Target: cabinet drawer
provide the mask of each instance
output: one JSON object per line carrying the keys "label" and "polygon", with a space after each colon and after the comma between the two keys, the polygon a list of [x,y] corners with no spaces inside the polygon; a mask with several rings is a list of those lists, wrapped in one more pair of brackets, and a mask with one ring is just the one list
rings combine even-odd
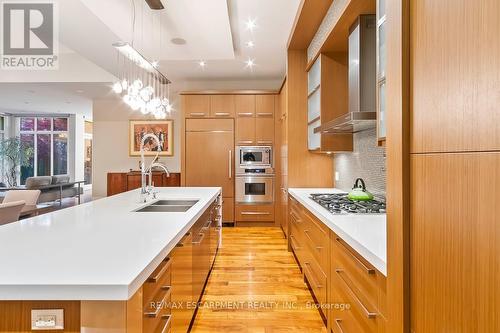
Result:
{"label": "cabinet drawer", "polygon": [[172,316],[171,311],[168,307],[163,307],[160,312],[156,317],[145,317],[143,321],[143,333],[167,333],[171,332],[172,320]]}
{"label": "cabinet drawer", "polygon": [[[304,273],[315,296],[317,300],[320,305],[327,305],[327,276],[315,259],[311,255],[306,253],[305,256],[304,262],[302,265]],[[324,307],[320,309],[324,312],[327,307]]]}
{"label": "cabinet drawer", "polygon": [[143,285],[143,298],[145,305],[149,304],[153,301],[158,300],[158,294],[161,294],[163,290],[171,286],[171,265],[172,261],[168,256],[165,260],[160,263]]}
{"label": "cabinet drawer", "polygon": [[270,222],[274,221],[274,205],[245,205],[237,204],[235,211],[236,217],[236,221],[261,222]]}
{"label": "cabinet drawer", "polygon": [[369,308],[376,312],[379,307],[379,292],[378,279],[386,279],[380,273],[342,240],[339,237],[332,233],[333,238],[332,243],[332,270],[333,274],[337,275],[336,271],[341,271],[342,276],[352,284],[352,288],[355,292],[358,298]]}
{"label": "cabinet drawer", "polygon": [[309,249],[309,251],[319,264],[323,271],[328,271],[329,267],[328,265],[329,263],[329,231],[324,229],[327,227],[320,221],[310,215],[307,211],[303,210],[302,215],[302,227],[304,234],[304,239]]}
{"label": "cabinet drawer", "polygon": [[299,263],[299,265],[301,268],[305,260],[305,252],[303,247],[303,243],[301,240],[301,230],[300,232],[298,228],[294,223],[290,223],[290,231],[289,240],[290,246],[294,253]]}
{"label": "cabinet drawer", "polygon": [[334,308],[331,311],[331,318],[332,328],[338,332],[342,332],[342,328],[344,333],[353,332],[378,333],[379,322],[384,320],[377,312],[372,305],[364,303],[360,298],[358,293],[352,283],[344,272],[340,270],[334,270],[332,274],[332,304],[349,305],[349,309],[341,310]]}
{"label": "cabinet drawer", "polygon": [[294,211],[298,218],[302,213],[302,208],[299,202],[294,198],[290,195],[289,196],[289,203],[290,211]]}

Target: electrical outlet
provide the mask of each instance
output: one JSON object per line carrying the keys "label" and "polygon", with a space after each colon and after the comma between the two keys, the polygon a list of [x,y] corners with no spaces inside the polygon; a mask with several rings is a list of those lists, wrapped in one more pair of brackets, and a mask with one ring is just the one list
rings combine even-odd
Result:
{"label": "electrical outlet", "polygon": [[31,309],[31,330],[64,330],[64,309]]}
{"label": "electrical outlet", "polygon": [[335,174],[335,181],[339,181],[340,177],[340,175],[338,171],[336,171]]}

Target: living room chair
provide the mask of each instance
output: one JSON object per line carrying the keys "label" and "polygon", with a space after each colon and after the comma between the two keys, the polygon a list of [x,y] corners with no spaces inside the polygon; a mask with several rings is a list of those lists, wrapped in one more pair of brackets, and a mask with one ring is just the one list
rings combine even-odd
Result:
{"label": "living room chair", "polygon": [[0,226],[6,224],[18,221],[22,209],[25,205],[25,202],[21,200],[22,201],[17,201],[6,203],[1,203],[0,206]]}
{"label": "living room chair", "polygon": [[6,203],[18,201],[24,201],[27,206],[34,206],[37,204],[41,191],[39,190],[11,190],[7,192],[6,193],[3,202],[4,203]]}

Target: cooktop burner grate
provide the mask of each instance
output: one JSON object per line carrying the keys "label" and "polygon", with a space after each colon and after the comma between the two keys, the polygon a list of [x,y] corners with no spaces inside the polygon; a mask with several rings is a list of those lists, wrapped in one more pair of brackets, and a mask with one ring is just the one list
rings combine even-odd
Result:
{"label": "cooktop burner grate", "polygon": [[309,195],[311,199],[319,204],[329,211],[334,214],[343,214],[347,213],[364,214],[375,214],[386,213],[386,206],[384,202],[376,200],[362,201],[358,201],[349,199],[346,193],[330,194],[317,193]]}

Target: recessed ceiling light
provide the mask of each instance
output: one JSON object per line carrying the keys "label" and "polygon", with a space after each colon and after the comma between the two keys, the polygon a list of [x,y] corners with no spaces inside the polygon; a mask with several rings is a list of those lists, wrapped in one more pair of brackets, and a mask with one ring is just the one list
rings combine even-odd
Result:
{"label": "recessed ceiling light", "polygon": [[246,46],[250,48],[253,48],[255,45],[253,41],[248,41],[247,43],[246,41]]}
{"label": "recessed ceiling light", "polygon": [[205,68],[206,66],[206,62],[202,60],[201,59],[198,63],[198,64],[201,68]]}
{"label": "recessed ceiling light", "polygon": [[246,29],[252,31],[257,27],[256,23],[256,19],[253,19],[249,18],[245,23]]}
{"label": "recessed ceiling light", "polygon": [[248,68],[252,69],[255,65],[255,60],[250,58],[249,59],[245,61],[245,67]]}
{"label": "recessed ceiling light", "polygon": [[171,41],[173,44],[180,45],[184,45],[186,44],[186,40],[182,38],[172,38]]}

